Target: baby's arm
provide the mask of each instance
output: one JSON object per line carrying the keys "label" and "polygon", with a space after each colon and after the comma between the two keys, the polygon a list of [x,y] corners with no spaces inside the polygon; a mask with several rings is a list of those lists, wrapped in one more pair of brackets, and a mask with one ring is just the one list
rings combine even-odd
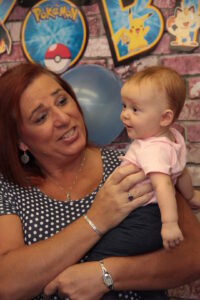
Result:
{"label": "baby's arm", "polygon": [[186,167],[183,172],[179,177],[176,185],[178,189],[191,206],[194,207],[200,208],[200,192],[199,190],[195,190],[193,189],[191,177]]}
{"label": "baby's arm", "polygon": [[183,240],[183,236],[178,224],[178,219],[177,206],[175,196],[174,187],[171,181],[171,178],[166,174],[162,173],[158,173],[150,173],[149,176],[154,189],[156,194],[157,199],[161,214],[162,228],[161,233],[163,241],[163,246],[167,249],[173,248],[177,245]]}

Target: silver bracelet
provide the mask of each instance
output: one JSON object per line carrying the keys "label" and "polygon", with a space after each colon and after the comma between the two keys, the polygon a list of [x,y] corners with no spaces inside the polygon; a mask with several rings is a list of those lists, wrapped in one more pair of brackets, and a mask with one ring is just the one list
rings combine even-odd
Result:
{"label": "silver bracelet", "polygon": [[103,234],[96,226],[88,217],[85,213],[83,216],[86,221],[87,221],[90,226],[100,238],[101,236],[102,238]]}

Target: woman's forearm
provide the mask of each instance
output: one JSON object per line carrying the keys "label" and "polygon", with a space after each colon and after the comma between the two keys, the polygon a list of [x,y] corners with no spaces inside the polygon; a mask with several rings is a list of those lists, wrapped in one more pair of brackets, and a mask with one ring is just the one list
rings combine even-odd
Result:
{"label": "woman's forearm", "polygon": [[50,239],[36,243],[30,246],[23,246],[0,256],[0,299],[4,300],[9,299],[30,299],[41,292],[44,286],[67,267],[78,261],[99,239],[98,235],[91,229],[89,227],[86,221],[82,218],[81,218],[65,229]]}
{"label": "woman's forearm", "polygon": [[168,251],[163,249],[156,252],[135,257],[117,258],[109,258],[104,260],[106,266],[113,276],[115,288],[117,290],[136,289],[134,290],[157,289],[166,289],[175,287],[200,278],[200,261],[199,257],[200,249],[200,224],[192,212],[183,199],[179,195],[177,200],[180,226],[184,235],[184,241],[176,248]]}

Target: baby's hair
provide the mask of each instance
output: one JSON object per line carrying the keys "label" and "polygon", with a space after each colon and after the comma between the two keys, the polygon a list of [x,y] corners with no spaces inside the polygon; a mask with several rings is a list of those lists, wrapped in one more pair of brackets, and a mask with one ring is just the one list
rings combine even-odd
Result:
{"label": "baby's hair", "polygon": [[151,80],[158,85],[158,92],[160,88],[166,93],[166,94],[170,108],[171,109],[172,109],[174,113],[174,117],[173,121],[175,121],[178,117],[183,107],[185,101],[186,95],[186,87],[184,79],[174,70],[170,68],[162,66],[153,66],[147,68],[132,75],[130,77],[125,83],[125,85],[128,84],[128,85],[134,82],[135,83],[139,84],[144,80]]}

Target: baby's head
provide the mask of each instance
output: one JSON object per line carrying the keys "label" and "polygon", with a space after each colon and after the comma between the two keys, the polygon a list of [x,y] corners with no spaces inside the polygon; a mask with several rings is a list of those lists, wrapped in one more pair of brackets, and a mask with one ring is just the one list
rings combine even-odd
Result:
{"label": "baby's head", "polygon": [[122,88],[122,95],[124,90],[128,87],[131,89],[131,85],[136,85],[141,86],[145,89],[149,81],[151,84],[151,89],[155,89],[155,93],[164,93],[165,97],[159,98],[159,101],[167,101],[168,107],[172,110],[174,114],[173,121],[177,119],[183,107],[185,101],[186,93],[186,88],[184,80],[181,77],[176,71],[170,68],[162,66],[153,66],[147,68],[132,75],[124,84]]}
{"label": "baby's head", "polygon": [[121,119],[128,132],[129,137],[134,138],[144,138],[161,134],[177,119],[183,107],[186,94],[186,89],[184,81],[177,72],[169,68],[161,66],[152,66],[154,67],[149,67],[144,70],[140,71],[133,75],[126,81],[122,87],[121,92],[123,107],[121,115]]}

